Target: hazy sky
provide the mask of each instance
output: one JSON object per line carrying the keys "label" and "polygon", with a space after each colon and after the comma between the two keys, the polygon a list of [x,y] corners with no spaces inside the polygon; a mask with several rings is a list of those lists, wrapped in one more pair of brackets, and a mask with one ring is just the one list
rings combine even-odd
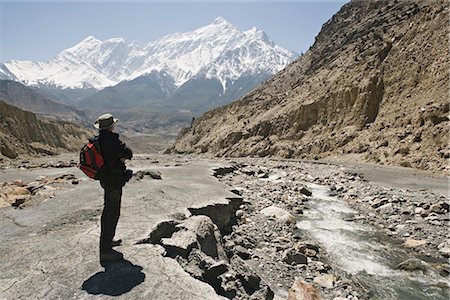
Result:
{"label": "hazy sky", "polygon": [[101,40],[117,37],[121,37],[127,40],[147,43],[170,33],[190,31],[211,23],[217,16],[222,16],[242,31],[248,30],[254,26],[265,31],[274,42],[283,47],[298,52],[306,52],[312,44],[322,25],[348,1],[343,0],[315,1],[300,0],[287,2],[250,1],[177,1],[155,2],[147,0],[129,2],[117,1],[47,1],[20,0],[10,1],[0,0],[0,62],[11,59],[30,60],[47,60],[61,51],[76,44],[91,34]]}

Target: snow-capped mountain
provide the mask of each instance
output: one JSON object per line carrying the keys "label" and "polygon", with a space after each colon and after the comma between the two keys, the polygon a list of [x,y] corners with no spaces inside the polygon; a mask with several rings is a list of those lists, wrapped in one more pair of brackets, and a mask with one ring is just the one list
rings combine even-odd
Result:
{"label": "snow-capped mountain", "polygon": [[298,55],[278,46],[262,31],[255,28],[242,32],[222,17],[218,17],[213,23],[190,32],[171,34],[149,43],[145,44],[130,42],[120,38],[115,38],[102,41],[92,36],[88,37],[76,45],[63,51],[48,61],[44,62],[23,61],[13,60],[0,64],[0,79],[9,79],[18,81],[28,85],[43,86],[61,88],[90,88],[101,89],[154,72],[163,73],[172,78],[175,86],[179,87],[196,76],[219,80],[224,92],[228,85],[239,79],[244,74],[274,74],[283,68]]}

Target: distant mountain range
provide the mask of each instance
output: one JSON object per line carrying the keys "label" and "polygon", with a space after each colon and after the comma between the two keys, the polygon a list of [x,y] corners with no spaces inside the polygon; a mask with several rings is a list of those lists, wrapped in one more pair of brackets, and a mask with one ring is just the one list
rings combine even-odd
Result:
{"label": "distant mountain range", "polygon": [[129,42],[121,38],[115,38],[104,41],[89,36],[78,44],[63,51],[46,62],[41,62],[10,60],[0,65],[0,79],[14,80],[29,86],[38,87],[50,95],[68,103],[101,110],[110,108],[114,110],[139,106],[150,111],[161,109],[166,112],[185,110],[197,113],[206,111],[210,108],[228,103],[242,96],[257,85],[268,79],[295,59],[298,55],[277,45],[262,31],[255,28],[242,32],[222,17],[218,17],[210,24],[190,32],[171,34],[149,43]]}

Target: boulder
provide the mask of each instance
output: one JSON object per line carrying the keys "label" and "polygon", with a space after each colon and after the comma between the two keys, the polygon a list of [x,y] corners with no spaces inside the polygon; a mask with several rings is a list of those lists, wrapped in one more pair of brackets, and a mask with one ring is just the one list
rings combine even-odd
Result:
{"label": "boulder", "polygon": [[19,156],[18,155],[14,149],[7,144],[6,143],[2,143],[2,144],[0,147],[0,153],[4,156],[11,159],[15,159]]}
{"label": "boulder", "polygon": [[307,264],[308,261],[306,256],[302,253],[293,249],[287,249],[289,250],[285,250],[282,255],[282,261],[290,265]]}
{"label": "boulder", "polygon": [[138,171],[133,174],[132,176],[137,180],[142,180],[145,176],[149,176],[153,179],[161,180],[162,179],[162,175],[161,172],[157,171],[149,170],[141,170],[143,171]]}
{"label": "boulder", "polygon": [[425,245],[428,242],[425,240],[417,240],[410,238],[406,240],[403,245],[406,247],[413,248]]}
{"label": "boulder", "polygon": [[319,300],[321,299],[319,291],[312,285],[305,282],[299,281],[301,280],[296,280],[291,287],[288,292],[288,296],[287,300]]}
{"label": "boulder", "polygon": [[269,206],[260,211],[260,213],[266,216],[270,217],[274,217],[279,220],[288,223],[292,223],[292,224],[296,223],[296,218],[292,214],[281,208],[274,206]]}
{"label": "boulder", "polygon": [[393,205],[392,203],[389,203],[385,204],[377,208],[376,211],[383,214],[388,214],[392,212],[393,210]]}
{"label": "boulder", "polygon": [[326,275],[321,275],[314,278],[313,282],[325,288],[333,288],[334,285],[336,281],[336,277],[332,274],[324,274]]}
{"label": "boulder", "polygon": [[312,196],[312,192],[307,189],[304,187],[303,186],[300,190],[300,194],[301,193],[304,195],[308,196]]}
{"label": "boulder", "polygon": [[410,258],[402,262],[396,266],[396,269],[399,269],[409,271],[418,271],[416,270],[426,271],[427,269],[427,264],[423,261],[416,258]]}
{"label": "boulder", "polygon": [[173,234],[170,238],[161,238],[161,244],[166,250],[168,255],[172,257],[179,255],[183,257],[187,257],[193,248],[197,247],[197,242],[196,235],[193,231],[181,230],[183,231],[178,231]]}
{"label": "boulder", "polygon": [[449,240],[448,240],[444,242],[439,244],[438,246],[438,250],[440,254],[447,258],[449,258],[450,256],[450,245]]}

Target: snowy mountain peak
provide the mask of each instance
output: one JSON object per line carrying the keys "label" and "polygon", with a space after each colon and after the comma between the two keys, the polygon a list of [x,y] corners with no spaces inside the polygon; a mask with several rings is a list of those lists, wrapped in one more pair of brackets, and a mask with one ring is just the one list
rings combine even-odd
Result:
{"label": "snowy mountain peak", "polygon": [[220,16],[218,17],[210,24],[213,25],[228,24],[232,24],[230,23],[224,18]]}
{"label": "snowy mountain peak", "polygon": [[84,39],[80,42],[74,46],[70,48],[66,49],[66,51],[71,49],[86,48],[90,48],[94,47],[99,44],[103,42],[93,36],[88,36],[88,37]]}
{"label": "snowy mountain peak", "polygon": [[81,43],[85,43],[96,42],[101,41],[99,40],[93,36],[91,35],[90,35],[80,42]]}
{"label": "snowy mountain peak", "polygon": [[205,26],[189,32],[171,34],[149,43],[143,44],[127,41],[122,38],[113,38],[102,41],[90,35],[74,46],[63,51],[46,62],[9,61],[0,66],[0,74],[4,77],[11,73],[11,78],[29,85],[50,85],[63,88],[79,88],[92,87],[99,89],[116,84],[124,80],[130,80],[155,71],[163,71],[172,77],[176,86],[180,86],[190,79],[200,74],[205,74],[210,78],[214,77],[221,81],[225,90],[227,82],[235,80],[244,74],[274,73],[285,67],[288,63],[294,59],[297,55],[276,45],[263,31],[254,27],[248,31],[242,32],[223,17],[217,17],[213,22]]}
{"label": "snowy mountain peak", "polygon": [[248,38],[258,40],[262,40],[270,44],[273,44],[274,46],[274,43],[263,30],[261,30],[255,27],[254,27],[249,30],[244,32],[244,33]]}

